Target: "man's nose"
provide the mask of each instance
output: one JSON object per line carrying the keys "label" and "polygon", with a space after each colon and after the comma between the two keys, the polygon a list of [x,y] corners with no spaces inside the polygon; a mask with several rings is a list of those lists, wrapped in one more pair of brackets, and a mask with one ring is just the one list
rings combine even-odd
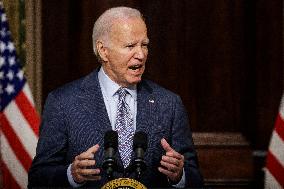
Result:
{"label": "man's nose", "polygon": [[147,52],[145,51],[148,51],[142,48],[144,47],[138,46],[135,53],[135,58],[140,59],[141,60],[145,58]]}

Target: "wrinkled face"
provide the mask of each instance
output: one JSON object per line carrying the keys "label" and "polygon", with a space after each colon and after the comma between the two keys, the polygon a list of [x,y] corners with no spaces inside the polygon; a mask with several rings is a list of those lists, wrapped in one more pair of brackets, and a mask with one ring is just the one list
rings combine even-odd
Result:
{"label": "wrinkled face", "polygon": [[124,87],[134,85],[141,81],[142,75],[145,69],[145,63],[147,58],[148,52],[148,46],[149,40],[147,36],[147,30],[146,26],[144,22],[141,18],[131,18],[124,20],[117,20],[114,24],[111,29],[110,36],[110,43],[106,45],[106,44],[101,43],[102,46],[98,48],[101,56],[104,61],[103,66],[104,70],[109,77],[114,81],[120,85]]}

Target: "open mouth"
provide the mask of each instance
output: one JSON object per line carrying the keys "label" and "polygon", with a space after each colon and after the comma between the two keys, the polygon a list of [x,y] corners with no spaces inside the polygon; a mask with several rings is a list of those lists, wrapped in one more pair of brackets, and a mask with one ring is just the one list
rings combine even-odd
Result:
{"label": "open mouth", "polygon": [[128,69],[135,70],[136,70],[142,67],[142,65],[133,65],[128,67],[130,68]]}

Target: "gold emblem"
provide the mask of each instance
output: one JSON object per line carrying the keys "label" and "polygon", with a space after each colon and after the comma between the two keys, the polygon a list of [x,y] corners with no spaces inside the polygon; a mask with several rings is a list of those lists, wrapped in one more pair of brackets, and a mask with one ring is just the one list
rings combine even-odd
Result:
{"label": "gold emblem", "polygon": [[143,184],[136,180],[128,178],[121,178],[113,180],[112,180],[105,184],[101,189],[147,189]]}

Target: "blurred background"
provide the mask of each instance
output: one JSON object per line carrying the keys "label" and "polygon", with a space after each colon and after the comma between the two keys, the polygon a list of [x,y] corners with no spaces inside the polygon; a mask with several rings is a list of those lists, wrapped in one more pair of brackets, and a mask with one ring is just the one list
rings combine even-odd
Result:
{"label": "blurred background", "polygon": [[143,13],[148,29],[148,35],[150,39],[149,56],[146,66],[145,78],[149,78],[180,95],[189,114],[190,124],[198,154],[201,169],[208,187],[240,188],[263,188],[263,170],[269,142],[279,107],[284,85],[283,50],[283,0],[270,1],[266,0],[128,0],[63,0],[59,1],[53,0],[46,1],[36,0],[3,0],[17,50],[34,96],[37,110],[41,112],[48,93],[59,86],[88,74],[99,66],[92,49],[92,29],[94,22],[106,9],[116,6],[130,6],[138,9]]}

